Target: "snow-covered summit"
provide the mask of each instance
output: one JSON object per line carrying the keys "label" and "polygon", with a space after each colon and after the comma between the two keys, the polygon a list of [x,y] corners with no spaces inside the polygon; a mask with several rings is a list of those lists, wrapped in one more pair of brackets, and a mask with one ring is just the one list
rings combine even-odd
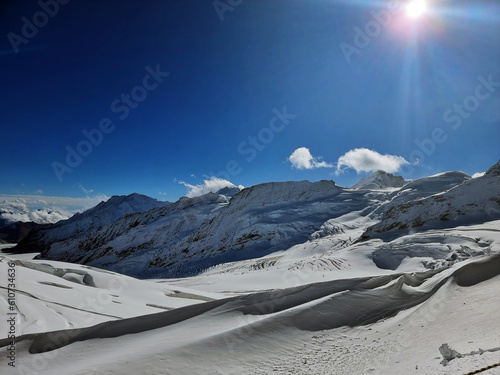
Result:
{"label": "snow-covered summit", "polygon": [[288,202],[312,200],[333,195],[338,194],[341,189],[336,185],[334,181],[328,180],[323,180],[316,182],[311,182],[307,180],[301,181],[272,182],[255,185],[244,189],[239,193],[235,195],[230,204],[237,205],[244,201],[251,202],[252,205],[259,205],[272,204]]}
{"label": "snow-covered summit", "polygon": [[238,193],[242,190],[242,187],[237,186],[233,187],[231,187],[227,186],[217,191],[216,193],[220,195],[223,195],[227,197],[231,197]]}
{"label": "snow-covered summit", "polygon": [[499,161],[488,169],[485,173],[483,177],[489,177],[500,176],[500,159]]}
{"label": "snow-covered summit", "polygon": [[380,189],[389,188],[402,187],[406,182],[404,178],[400,176],[396,176],[390,173],[380,170],[378,170],[369,176],[362,179],[352,186],[353,189]]}
{"label": "snow-covered summit", "polygon": [[81,213],[75,215],[64,223],[76,222],[87,218],[92,219],[93,224],[94,223],[99,220],[100,225],[110,223],[128,214],[147,211],[153,208],[162,207],[170,203],[168,202],[163,202],[141,194],[133,193],[132,194],[119,196],[115,195],[106,201],[103,201],[94,207]]}
{"label": "snow-covered summit", "polygon": [[219,191],[227,194],[208,193],[197,197],[183,197],[170,205],[139,213],[129,214],[109,224],[78,233],[71,238],[57,234],[57,228],[32,235],[32,242],[24,241],[18,245],[18,251],[34,251],[37,247],[43,257],[99,266],[123,272],[136,275],[144,275],[152,272],[164,275],[183,275],[196,272],[211,266],[229,261],[251,258],[286,249],[295,244],[307,241],[311,234],[320,229],[322,224],[329,219],[364,208],[372,202],[373,198],[363,198],[364,192],[347,192],[332,181],[300,181],[264,183],[243,189],[231,197],[234,189]]}
{"label": "snow-covered summit", "polygon": [[[343,246],[364,238],[377,237],[384,233],[400,230],[413,231],[434,226],[453,226],[459,223],[477,223],[500,218],[498,207],[500,180],[490,172],[482,178],[471,179],[467,173],[452,171],[418,179],[405,183],[401,177],[379,171],[364,181],[363,188],[347,189],[325,180],[316,182],[304,181],[269,182],[242,189],[228,188],[194,197],[183,197],[171,204],[150,201],[142,196],[117,197],[67,221],[35,231],[15,248],[17,252],[41,252],[43,258],[74,262],[108,269],[140,277],[178,277],[198,273],[210,267],[225,263],[260,257],[320,238],[325,238]],[[399,189],[393,186],[403,184]]]}
{"label": "snow-covered summit", "polygon": [[[394,231],[413,232],[431,228],[450,227],[467,224],[475,224],[500,219],[500,175],[487,176],[480,178],[464,178],[463,182],[439,193],[420,198],[398,202],[394,200],[380,222],[369,228],[364,234],[364,238],[383,235],[391,231],[395,235]],[[458,172],[451,172],[447,175],[443,174],[434,176],[434,180],[444,176],[465,177]],[[409,184],[404,186],[404,190],[408,187]],[[445,178],[444,182],[448,182]]]}
{"label": "snow-covered summit", "polygon": [[[500,260],[500,175],[498,165],[483,176],[474,179],[462,172],[448,172],[412,181],[399,188],[345,189],[330,181],[265,183],[239,191],[229,189],[183,198],[172,204],[126,215],[113,222],[57,241],[58,231],[120,207],[135,206],[120,196],[68,222],[37,231],[40,235],[37,245],[43,259],[30,260],[31,255],[0,254],[0,273],[7,273],[13,261],[24,282],[16,284],[17,346],[19,352],[16,367],[48,375],[56,373],[79,374],[88,372],[118,374],[142,371],[146,373],[215,373],[221,369],[220,357],[225,355],[224,368],[229,373],[335,373],[426,374],[477,373],[500,362],[498,303]],[[50,365],[40,371],[32,359],[52,349]],[[9,306],[8,281],[6,277],[0,288],[0,303]],[[5,357],[10,351],[11,339],[0,339],[0,349]],[[138,280],[109,270],[150,279]],[[157,278],[195,275],[191,277],[162,280]]]}
{"label": "snow-covered summit", "polygon": [[170,204],[169,202],[162,202],[144,195],[135,193],[125,196],[113,196],[106,201],[103,201],[96,206],[81,213],[77,213],[69,219],[60,221],[54,224],[43,225],[28,235],[21,243],[25,251],[34,252],[43,251],[44,247],[50,242],[54,242],[67,240],[84,236],[100,227],[112,224],[120,218],[133,213],[143,212]]}

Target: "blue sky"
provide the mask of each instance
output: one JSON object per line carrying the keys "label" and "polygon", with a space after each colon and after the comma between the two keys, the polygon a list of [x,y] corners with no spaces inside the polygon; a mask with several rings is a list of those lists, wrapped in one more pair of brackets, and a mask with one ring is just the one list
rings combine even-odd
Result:
{"label": "blue sky", "polygon": [[[35,194],[73,197],[140,193],[164,200],[175,200],[187,192],[181,181],[195,186],[210,176],[228,177],[233,183],[248,186],[269,181],[334,179],[339,185],[350,186],[374,168],[396,162],[400,174],[409,179],[457,168],[471,174],[485,170],[499,159],[500,117],[500,5],[495,1],[427,1],[429,7],[421,17],[411,19],[404,10],[404,2],[324,0],[280,1],[120,1],[46,0],[48,12],[36,1],[8,1],[0,4],[0,118],[2,141],[0,152],[0,194]],[[299,148],[299,157],[294,165],[289,157]],[[400,6],[402,11],[388,11],[391,2]],[[24,21],[41,24],[32,31]],[[68,152],[80,153],[67,160]]]}

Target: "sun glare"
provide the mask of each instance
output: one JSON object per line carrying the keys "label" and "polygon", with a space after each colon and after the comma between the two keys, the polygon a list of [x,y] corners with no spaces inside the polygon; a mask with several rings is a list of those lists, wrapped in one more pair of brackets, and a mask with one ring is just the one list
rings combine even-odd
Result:
{"label": "sun glare", "polygon": [[415,18],[419,17],[425,12],[426,8],[426,4],[424,0],[409,0],[411,1],[407,4],[406,11],[407,15],[413,18]]}

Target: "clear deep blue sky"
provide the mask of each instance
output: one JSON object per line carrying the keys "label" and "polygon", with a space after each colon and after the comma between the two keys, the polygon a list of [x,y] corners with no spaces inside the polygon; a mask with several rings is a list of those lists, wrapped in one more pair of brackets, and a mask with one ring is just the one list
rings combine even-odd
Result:
{"label": "clear deep blue sky", "polygon": [[[22,37],[23,18],[43,24],[40,5],[35,1],[6,0],[0,6],[0,122],[1,126],[0,171],[0,194],[30,194],[42,190],[44,195],[81,197],[80,185],[106,196],[136,192],[173,201],[187,191],[177,180],[199,185],[205,177],[229,170],[231,182],[248,186],[267,181],[332,179],[347,187],[366,175],[351,169],[335,176],[335,168],[293,169],[287,159],[298,147],[307,147],[313,155],[334,166],[340,156],[353,149],[364,147],[382,154],[399,155],[415,165],[400,174],[409,179],[457,168],[469,173],[482,172],[499,159],[500,121],[500,85],[481,88],[477,95],[478,77],[500,82],[500,7],[497,1],[428,1],[427,14],[413,20],[403,13],[392,15],[386,26],[373,30],[369,45],[359,48],[355,44],[356,27],[363,30],[387,4],[379,1],[301,0],[276,1],[246,0],[224,12],[222,22],[212,1],[121,1],[71,0],[32,35],[24,39],[14,52],[11,32]],[[66,164],[67,146],[74,150],[85,137],[82,131],[96,129],[105,117],[112,121],[101,142],[73,168],[58,178],[52,163]],[[135,94],[148,96],[126,115],[121,102],[112,110],[111,104],[135,88]],[[431,137],[435,131],[440,142],[428,146],[417,162],[417,142]],[[285,127],[278,120],[269,131],[275,108],[282,113],[284,106],[292,118]],[[150,91],[139,88],[148,73],[146,66],[157,69],[170,75],[145,81]],[[456,104],[467,104],[471,111],[449,113],[447,122],[442,116]],[[269,143],[251,146],[247,138],[260,135]],[[340,43],[358,48],[347,60]]]}

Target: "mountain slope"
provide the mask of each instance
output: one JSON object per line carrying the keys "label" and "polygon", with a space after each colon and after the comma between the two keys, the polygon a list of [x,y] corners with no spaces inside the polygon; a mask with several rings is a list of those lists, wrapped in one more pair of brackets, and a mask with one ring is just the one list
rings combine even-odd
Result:
{"label": "mountain slope", "polygon": [[225,263],[260,257],[317,239],[325,238],[332,248],[343,248],[357,241],[371,237],[395,236],[421,229],[479,223],[498,218],[499,177],[495,176],[495,167],[483,177],[474,179],[465,173],[457,171],[443,173],[411,181],[398,189],[366,189],[348,189],[337,186],[333,181],[311,182],[307,181],[266,183],[235,191],[227,189],[193,198],[183,197],[177,202],[143,212],[128,214],[115,220],[116,214],[106,213],[107,207],[103,204],[90,211],[50,227],[35,231],[15,248],[14,252],[41,252],[41,257],[95,266],[142,278],[161,277],[179,277],[196,274],[210,267]]}
{"label": "mountain slope", "polygon": [[53,224],[40,225],[35,231],[30,232],[28,236],[16,247],[16,251],[29,252],[42,252],[48,249],[54,243],[73,239],[83,237],[89,233],[103,226],[111,224],[120,218],[132,213],[143,212],[158,207],[162,207],[168,204],[168,202],[161,202],[146,196],[135,193],[127,196],[114,196],[105,202],[101,202],[96,206],[81,213],[76,214],[70,218]]}
{"label": "mountain slope", "polygon": [[380,215],[381,219],[386,213],[391,208],[404,203],[424,198],[432,195],[441,193],[472,179],[469,175],[460,171],[451,171],[437,174],[432,176],[424,177],[408,182],[398,190],[392,193],[389,200],[381,204],[381,205],[375,212]]}
{"label": "mountain slope", "polygon": [[394,175],[381,170],[380,170],[367,177],[362,179],[352,186],[353,189],[380,189],[389,188],[402,187],[406,182],[403,177]]}
{"label": "mountain slope", "polygon": [[15,222],[0,228],[0,240],[2,240],[6,243],[19,243],[22,239],[26,238],[30,231],[36,228],[40,225],[33,222]]}
{"label": "mountain slope", "polygon": [[500,176],[500,159],[499,161],[488,169],[485,173],[483,177],[489,177]]}
{"label": "mountain slope", "polygon": [[[500,317],[498,313],[500,280],[500,169],[497,164],[481,177],[472,179],[463,172],[449,172],[413,181],[398,189],[347,189],[336,186],[332,181],[271,183],[254,186],[228,197],[221,191],[179,201],[141,213],[130,214],[81,236],[50,244],[45,256],[61,259],[79,256],[81,265],[41,259],[22,254],[0,254],[0,273],[8,274],[14,266],[19,276],[13,306],[7,278],[0,279],[0,305],[15,310],[16,345],[14,350],[6,333],[0,336],[0,366],[6,366],[9,354],[16,353],[16,367],[21,373],[54,374],[132,374],[141,373],[204,374],[376,374],[381,375],[494,373],[500,362]],[[89,266],[98,264],[130,274],[140,273],[144,276],[177,275],[206,268],[212,261],[215,265],[194,276],[185,278],[140,280]],[[0,322],[0,332],[9,332],[9,321]]]}
{"label": "mountain slope", "polygon": [[[39,246],[42,257],[91,265],[141,277],[164,276],[177,276],[196,273],[211,266],[225,262],[262,256],[306,241],[328,220],[353,211],[364,210],[367,215],[373,204],[387,198],[385,193],[380,193],[376,198],[361,191],[349,191],[335,185],[334,181],[322,181],[316,182],[300,181],[261,184],[245,189],[229,198],[222,194],[210,193],[194,198],[183,197],[178,202],[142,213],[131,214],[77,237],[61,239],[55,230],[47,231],[43,246]],[[14,251],[33,251],[37,244],[24,241]],[[55,232],[50,243],[46,240]]]}
{"label": "mountain slope", "polygon": [[392,205],[387,211],[380,222],[367,229],[363,236],[365,238],[376,236],[382,236],[390,232],[392,236],[400,235],[401,231],[405,232],[426,229],[432,227],[451,227],[459,225],[479,223],[500,219],[500,177],[493,174],[486,175],[482,177],[466,180],[461,184],[443,192],[426,197]]}

